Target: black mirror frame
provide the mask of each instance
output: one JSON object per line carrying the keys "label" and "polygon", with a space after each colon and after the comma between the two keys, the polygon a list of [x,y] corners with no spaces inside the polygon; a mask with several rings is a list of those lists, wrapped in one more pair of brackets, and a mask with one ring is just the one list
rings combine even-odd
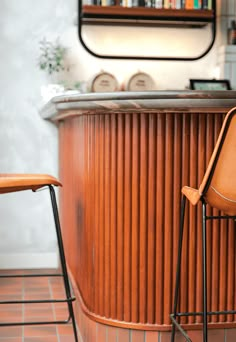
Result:
{"label": "black mirror frame", "polygon": [[86,44],[83,39],[82,34],[82,21],[83,17],[82,10],[82,0],[78,0],[78,33],[79,39],[82,45],[85,49],[88,52],[95,57],[99,58],[108,59],[132,60],[153,60],[174,61],[193,61],[198,60],[202,58],[210,51],[214,44],[216,36],[216,0],[213,0],[212,3],[214,10],[214,14],[212,22],[211,21],[212,27],[212,39],[209,45],[205,51],[201,54],[199,56],[193,57],[169,57],[135,56],[131,56],[133,55],[128,56],[106,55],[99,54],[91,50]]}

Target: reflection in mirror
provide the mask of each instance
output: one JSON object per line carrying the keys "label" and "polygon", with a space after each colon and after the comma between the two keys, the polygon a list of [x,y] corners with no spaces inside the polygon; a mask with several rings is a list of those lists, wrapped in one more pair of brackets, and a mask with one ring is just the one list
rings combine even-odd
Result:
{"label": "reflection in mirror", "polygon": [[146,56],[155,57],[155,56],[162,57],[193,58],[202,54],[211,43],[212,41],[212,32],[211,23],[199,29],[193,28],[160,27],[121,26],[83,25],[82,30],[82,37],[88,48],[97,54],[102,55],[133,56],[133,55],[142,57]]}

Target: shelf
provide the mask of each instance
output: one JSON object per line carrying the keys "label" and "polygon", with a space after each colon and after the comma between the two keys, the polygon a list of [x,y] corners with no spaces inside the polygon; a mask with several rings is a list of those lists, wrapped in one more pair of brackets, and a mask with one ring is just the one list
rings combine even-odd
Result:
{"label": "shelf", "polygon": [[192,10],[170,9],[159,9],[144,7],[135,7],[109,6],[104,6],[84,5],[81,18],[84,23],[89,23],[93,24],[100,23],[109,23],[113,24],[118,23],[128,23],[134,21],[145,22],[149,22],[155,24],[159,23],[161,25],[170,25],[171,23],[175,26],[181,25],[196,26],[202,26],[209,22],[212,22],[214,18],[214,10]]}

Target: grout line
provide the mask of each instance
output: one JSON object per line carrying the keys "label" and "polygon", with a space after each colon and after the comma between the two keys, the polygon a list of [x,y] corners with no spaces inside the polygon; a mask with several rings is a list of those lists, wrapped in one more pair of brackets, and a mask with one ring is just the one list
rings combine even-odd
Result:
{"label": "grout line", "polygon": [[[25,280],[23,277],[21,280],[22,291],[22,295],[24,301],[25,295]],[[22,303],[22,319],[24,323],[25,320],[25,305],[26,304]],[[24,342],[24,334],[25,330],[24,326],[22,326],[22,342]]]}
{"label": "grout line", "polygon": [[[53,292],[50,279],[48,276],[48,286],[50,295],[50,299],[53,299]],[[56,316],[55,305],[54,303],[51,303],[53,313],[53,317],[55,321],[56,320]],[[60,342],[60,337],[58,329],[58,327],[59,326],[55,325],[56,329],[56,334],[58,342]]]}

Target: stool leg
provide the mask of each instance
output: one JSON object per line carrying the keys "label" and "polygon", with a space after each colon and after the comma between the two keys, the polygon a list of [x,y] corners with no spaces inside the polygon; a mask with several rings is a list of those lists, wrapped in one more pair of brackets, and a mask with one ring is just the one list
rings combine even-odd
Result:
{"label": "stool leg", "polygon": [[[175,289],[173,310],[174,318],[176,318],[177,309],[178,303],[179,294],[180,278],[181,263],[182,249],[183,234],[184,226],[184,220],[185,210],[186,198],[184,195],[182,198],[181,206],[180,225],[179,237],[178,248],[177,264],[176,275]],[[176,329],[175,324],[172,324],[171,342],[175,342],[175,333]]]}
{"label": "stool leg", "polygon": [[207,342],[208,341],[207,322],[207,256],[206,237],[206,205],[204,201],[202,201],[202,254],[203,280],[203,342]]}
{"label": "stool leg", "polygon": [[[67,269],[65,256],[62,237],[60,223],[57,205],[55,193],[53,186],[49,186],[50,193],[53,212],[56,230],[58,245],[62,270],[64,283],[66,294],[67,300],[71,299],[71,293],[68,274]],[[78,342],[76,323],[73,308],[72,302],[68,301],[67,303],[70,316],[72,323],[75,340],[75,342]]]}

